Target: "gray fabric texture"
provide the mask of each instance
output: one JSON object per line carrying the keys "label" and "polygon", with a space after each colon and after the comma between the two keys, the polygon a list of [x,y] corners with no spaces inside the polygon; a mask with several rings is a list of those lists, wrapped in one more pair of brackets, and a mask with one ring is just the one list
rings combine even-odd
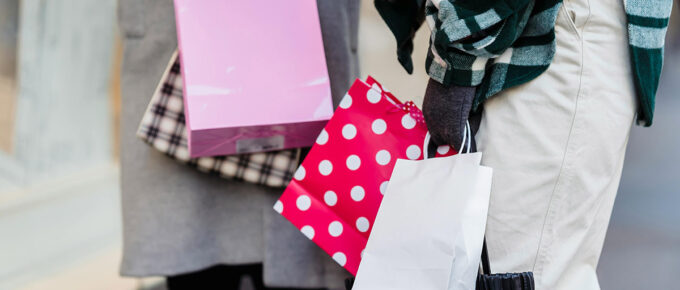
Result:
{"label": "gray fabric texture", "polygon": [[[195,271],[218,264],[264,263],[264,278],[267,285],[273,287],[324,287],[342,289],[343,278],[350,276],[319,248],[306,238],[293,226],[272,210],[272,205],[282,190],[226,180],[200,172],[170,159],[138,139],[135,132],[155,87],[177,44],[172,0],[119,0],[119,24],[125,37],[122,80],[121,157],[121,177],[124,249],[120,271],[123,276],[169,276]],[[320,16],[333,97],[336,106],[358,74],[357,41],[359,0],[318,0]]]}

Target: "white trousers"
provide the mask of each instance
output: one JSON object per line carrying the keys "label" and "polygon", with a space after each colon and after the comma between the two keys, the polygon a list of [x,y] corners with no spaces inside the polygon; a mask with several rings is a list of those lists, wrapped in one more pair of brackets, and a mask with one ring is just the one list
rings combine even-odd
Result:
{"label": "white trousers", "polygon": [[484,153],[483,164],[494,168],[494,176],[487,229],[487,240],[493,273],[534,271],[537,289],[599,289],[596,270],[622,171],[624,155],[630,129],[634,121],[637,103],[635,95],[627,42],[627,24],[622,0],[565,0],[560,10],[555,29],[557,48],[553,62],[547,71],[531,82],[502,92],[485,103],[485,112],[477,138],[480,151]]}

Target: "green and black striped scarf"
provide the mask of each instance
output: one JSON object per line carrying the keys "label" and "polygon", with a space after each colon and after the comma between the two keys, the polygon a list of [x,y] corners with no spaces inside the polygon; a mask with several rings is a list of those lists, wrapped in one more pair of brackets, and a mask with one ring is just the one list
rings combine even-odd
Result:
{"label": "green and black striped scarf", "polygon": [[554,27],[560,1],[556,0],[537,1],[533,0],[509,0],[503,1],[491,0],[461,1],[431,0],[426,3],[426,20],[432,31],[430,42],[431,46],[426,63],[426,69],[433,79],[445,85],[470,86],[478,87],[473,108],[477,108],[480,103],[504,89],[530,81],[545,71],[548,67],[555,53],[555,38]]}
{"label": "green and black striped scarf", "polygon": [[[426,20],[432,31],[426,68],[431,78],[445,85],[470,86],[477,87],[474,109],[487,99],[505,89],[528,82],[543,73],[551,63],[555,52],[555,22],[562,0],[473,0],[427,0],[424,11]],[[629,41],[637,95],[639,100],[638,123],[647,126],[652,125],[654,101],[662,66],[664,40],[673,0],[623,0],[625,4],[628,21]],[[376,0],[376,6],[401,43],[410,43],[410,39],[400,39],[400,28],[392,24],[400,20],[420,26],[414,19],[418,14],[396,9],[386,9],[386,3],[402,3],[408,1],[422,2],[422,0]],[[405,56],[411,52],[398,51],[401,64],[411,63]]]}

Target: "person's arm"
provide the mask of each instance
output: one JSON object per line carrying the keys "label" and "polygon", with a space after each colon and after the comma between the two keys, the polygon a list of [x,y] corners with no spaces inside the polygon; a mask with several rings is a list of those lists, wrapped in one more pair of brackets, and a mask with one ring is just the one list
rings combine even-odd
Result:
{"label": "person's arm", "polygon": [[414,48],[413,39],[417,31],[425,20],[425,0],[374,0],[374,4],[377,10],[395,37],[397,42],[397,56],[400,63],[410,75],[413,71],[413,63],[411,57]]}

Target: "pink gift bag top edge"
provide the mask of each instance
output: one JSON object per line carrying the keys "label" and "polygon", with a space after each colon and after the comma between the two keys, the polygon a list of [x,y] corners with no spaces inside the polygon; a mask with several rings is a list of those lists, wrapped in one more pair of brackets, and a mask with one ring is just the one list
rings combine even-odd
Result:
{"label": "pink gift bag top edge", "polygon": [[178,39],[184,79],[185,105],[188,130],[254,126],[270,124],[303,123],[330,119],[333,113],[330,86],[316,4],[315,0],[285,1],[264,0],[265,5],[260,1],[211,0],[205,1],[175,0]]}

